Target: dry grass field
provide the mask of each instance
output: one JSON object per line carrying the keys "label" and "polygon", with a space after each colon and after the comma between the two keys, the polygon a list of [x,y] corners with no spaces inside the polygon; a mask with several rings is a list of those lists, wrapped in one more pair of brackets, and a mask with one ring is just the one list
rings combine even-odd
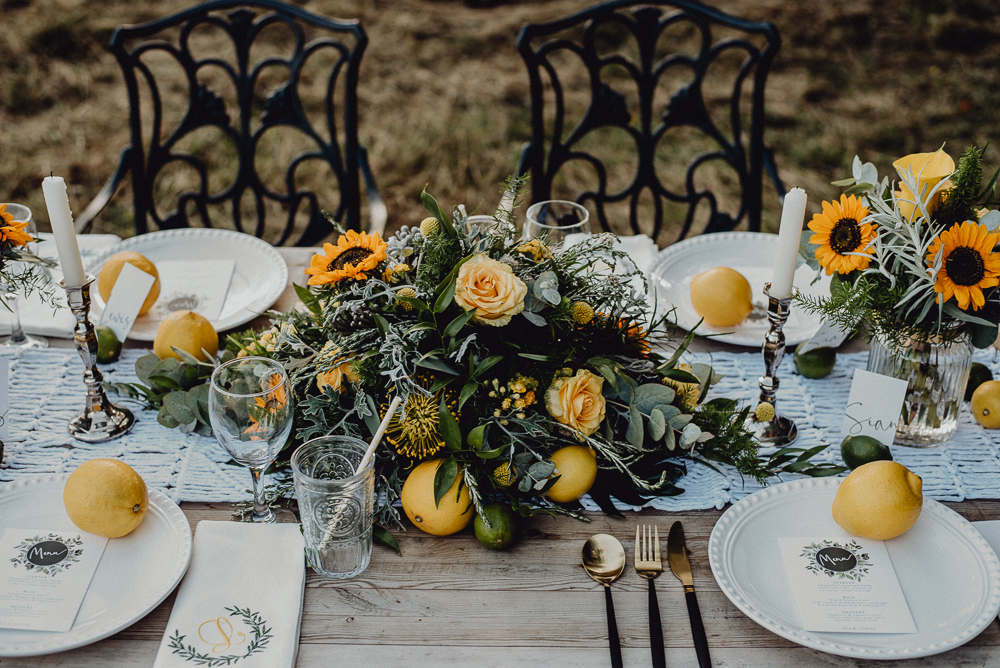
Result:
{"label": "dry grass field", "polygon": [[[809,193],[811,211],[840,191],[829,183],[848,174],[856,152],[885,172],[894,158],[910,152],[934,150],[945,142],[956,158],[967,144],[992,142],[985,158],[990,167],[1000,163],[1000,4],[993,0],[838,0],[834,2],[771,0],[711,0],[718,8],[747,18],[774,21],[783,39],[768,85],[766,142],[773,147],[785,186],[803,186]],[[419,221],[424,214],[418,196],[425,183],[443,203],[492,206],[499,200],[500,183],[513,170],[529,130],[527,73],[514,45],[521,25],[563,16],[589,5],[583,0],[533,0],[480,2],[453,0],[308,0],[298,3],[317,14],[360,19],[371,39],[361,67],[360,132],[389,211],[389,229]],[[0,199],[31,205],[43,231],[48,226],[39,182],[52,171],[68,179],[74,211],[81,211],[116,166],[119,151],[127,142],[127,107],[121,71],[105,47],[115,26],[148,20],[192,4],[191,0],[0,0],[5,29],[0,36]],[[131,234],[130,192],[124,187],[98,220],[94,230]],[[765,189],[765,228],[775,229],[780,206],[773,190]]]}

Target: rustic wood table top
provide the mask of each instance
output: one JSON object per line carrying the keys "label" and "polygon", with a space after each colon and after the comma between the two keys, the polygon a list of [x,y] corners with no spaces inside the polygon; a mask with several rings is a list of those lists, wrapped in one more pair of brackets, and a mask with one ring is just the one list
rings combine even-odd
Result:
{"label": "rustic wood table top", "polygon": [[[928,658],[888,662],[851,659],[804,648],[774,634],[744,616],[718,588],[708,563],[707,542],[721,511],[712,510],[675,513],[647,510],[620,519],[591,513],[589,523],[567,518],[536,517],[524,523],[521,541],[508,551],[496,553],[480,546],[470,527],[450,537],[433,537],[412,529],[396,533],[402,555],[376,544],[369,569],[348,581],[328,581],[308,571],[297,667],[341,665],[406,666],[570,666],[577,668],[606,666],[610,664],[604,598],[600,585],[585,574],[580,559],[584,540],[594,533],[608,533],[621,539],[629,558],[625,572],[612,586],[625,666],[650,666],[646,582],[634,572],[632,548],[637,522],[657,524],[662,541],[674,520],[684,522],[694,579],[714,666],[788,668],[803,666],[1000,666],[1000,626],[995,623],[962,647]],[[112,637],[75,650],[40,657],[0,659],[0,666],[106,668],[114,666],[151,666],[175,599],[173,594],[146,617]],[[667,569],[656,581],[668,667],[697,666],[682,586]],[[200,519],[225,520],[231,515],[228,504],[183,503],[182,507],[194,531]],[[1000,518],[1000,501],[971,501],[948,505],[971,521]],[[289,512],[281,520],[293,520]]]}
{"label": "rustic wood table top", "polygon": [[[708,538],[722,511],[711,510],[676,513],[646,510],[618,519],[595,513],[587,523],[569,518],[536,517],[524,523],[521,542],[505,553],[486,550],[476,541],[471,526],[452,537],[433,537],[413,529],[396,533],[402,555],[376,545],[369,569],[348,581],[329,581],[308,572],[297,667],[363,664],[377,666],[482,666],[517,667],[535,664],[584,668],[610,665],[605,607],[600,585],[585,574],[580,559],[584,540],[595,533],[607,533],[620,538],[629,557],[625,572],[612,586],[625,666],[650,666],[646,583],[634,570],[632,548],[637,522],[658,525],[665,559],[665,537],[673,521],[682,520],[688,541],[695,585],[715,667],[880,666],[1000,666],[1000,625],[994,623],[964,646],[932,657],[888,662],[845,658],[805,648],[772,633],[746,617],[721,591],[711,572],[707,554]],[[174,602],[174,594],[136,624],[108,638],[81,648],[47,656],[0,659],[0,667],[74,667],[151,666]],[[698,666],[682,587],[664,564],[665,571],[656,581],[668,667]],[[283,311],[297,304],[291,282],[304,283],[302,272],[314,250],[281,248],[291,273],[289,287],[273,308]],[[193,531],[200,520],[227,520],[230,516],[229,504],[182,503]],[[946,504],[971,521],[1000,519],[1000,500]],[[269,323],[264,315],[250,324],[258,328]],[[284,512],[281,521],[294,521],[291,513]]]}

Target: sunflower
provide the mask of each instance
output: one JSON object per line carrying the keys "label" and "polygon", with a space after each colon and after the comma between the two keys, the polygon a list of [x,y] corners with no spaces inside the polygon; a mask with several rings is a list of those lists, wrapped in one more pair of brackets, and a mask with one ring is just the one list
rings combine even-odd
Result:
{"label": "sunflower", "polygon": [[374,270],[386,257],[387,244],[383,241],[379,233],[371,235],[350,230],[345,235],[341,235],[336,246],[329,243],[323,244],[323,254],[317,254],[313,256],[310,267],[304,271],[312,277],[306,283],[310,286],[334,284],[343,279],[365,280],[369,277],[365,272]]}
{"label": "sunflower", "polygon": [[816,259],[829,276],[836,271],[843,275],[855,270],[868,268],[870,257],[865,251],[875,238],[875,224],[862,224],[869,211],[856,196],[841,195],[840,201],[822,202],[823,213],[814,215],[807,227],[815,233],[810,238],[810,243],[820,246],[815,252]]}
{"label": "sunflower", "polygon": [[623,339],[622,343],[627,352],[642,357],[648,355],[650,351],[650,347],[648,339],[648,334],[637,322],[631,322],[625,318],[619,318],[617,325]]}
{"label": "sunflower", "polygon": [[276,413],[287,406],[287,397],[283,377],[279,374],[272,374],[268,379],[265,389],[267,393],[264,397],[255,397],[256,410],[251,409],[249,417],[251,424],[244,432],[253,440],[263,440],[270,436],[270,432],[273,427],[274,418]]}
{"label": "sunflower", "polygon": [[973,310],[978,310],[986,304],[982,289],[1000,285],[1000,253],[992,252],[1000,238],[1000,232],[990,233],[986,226],[967,221],[942,232],[930,245],[926,260],[932,268],[939,251],[941,255],[941,266],[938,272],[934,289],[939,293],[938,302],[943,302],[955,297],[960,309],[967,309],[971,302]]}
{"label": "sunflower", "polygon": [[28,221],[20,222],[15,222],[12,215],[6,211],[6,204],[0,204],[0,219],[2,219],[2,226],[0,226],[0,243],[4,243],[9,242],[13,247],[23,246],[32,240],[32,237],[24,231],[29,223]]}
{"label": "sunflower", "polygon": [[[386,430],[385,438],[396,450],[399,454],[418,460],[432,456],[442,449],[445,445],[440,426],[440,404],[443,397],[450,412],[457,418],[456,410],[457,400],[453,393],[442,388],[432,394],[411,393],[404,406],[394,414]],[[425,388],[430,388],[431,378],[420,376],[417,381]],[[387,407],[383,405],[383,415]]]}

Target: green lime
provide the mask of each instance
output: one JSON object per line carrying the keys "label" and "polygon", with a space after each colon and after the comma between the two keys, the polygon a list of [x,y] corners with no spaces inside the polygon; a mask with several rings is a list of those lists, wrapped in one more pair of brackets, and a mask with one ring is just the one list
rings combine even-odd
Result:
{"label": "green lime", "polygon": [[796,348],[793,359],[796,370],[804,377],[812,379],[819,379],[831,374],[836,362],[836,353],[833,348],[825,347],[816,348],[805,352],[801,351],[807,342],[802,342]]}
{"label": "green lime", "polygon": [[115,333],[110,327],[102,325],[98,325],[95,329],[98,347],[97,354],[97,363],[106,364],[116,361],[119,357],[122,350],[122,344],[118,339]]}
{"label": "green lime", "polygon": [[852,470],[870,462],[880,460],[893,461],[889,447],[872,437],[861,435],[854,435],[845,437],[841,444],[841,455],[846,465]]}
{"label": "green lime", "polygon": [[975,361],[971,366],[965,392],[964,399],[967,401],[971,400],[972,395],[977,388],[983,383],[994,379],[992,373],[988,367]]}
{"label": "green lime", "polygon": [[475,535],[481,544],[490,549],[497,550],[503,550],[513,545],[517,538],[517,516],[507,503],[490,503],[483,506],[483,514],[477,514],[474,520]]}

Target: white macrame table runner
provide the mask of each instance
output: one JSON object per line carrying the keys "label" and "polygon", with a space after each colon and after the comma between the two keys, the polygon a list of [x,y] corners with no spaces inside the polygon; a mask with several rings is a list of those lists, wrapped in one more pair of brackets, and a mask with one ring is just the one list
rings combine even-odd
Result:
{"label": "white macrame table runner", "polygon": [[[134,410],[138,419],[132,433],[108,443],[88,445],[69,438],[66,423],[82,410],[85,394],[82,362],[74,349],[27,350],[8,358],[10,375],[8,431],[0,476],[0,483],[38,474],[71,472],[80,462],[99,457],[119,458],[134,467],[148,483],[178,502],[236,501],[247,499],[250,477],[246,468],[225,463],[231,458],[214,439],[165,428],[156,422],[156,414],[111,394],[111,399]],[[987,431],[974,422],[966,403],[961,414],[958,434],[945,445],[924,449],[893,446],[893,457],[922,477],[925,496],[943,501],[1000,497],[1000,431]],[[867,353],[840,354],[834,372],[825,379],[811,380],[794,373],[789,354],[779,370],[778,411],[794,420],[800,434],[793,447],[807,448],[822,444],[833,445],[813,459],[819,461],[841,463],[838,446],[843,437],[841,427],[854,369],[865,366]],[[720,467],[721,473],[698,463],[688,463],[688,474],[677,483],[687,491],[680,496],[655,499],[650,506],[673,511],[725,507],[760,488],[751,480],[744,480],[730,467]],[[724,378],[709,395],[737,398],[747,405],[755,405],[759,394],[758,377],[764,369],[760,352],[690,355],[691,360],[710,362]],[[126,349],[118,363],[100,367],[108,381],[135,382],[134,362],[145,351]],[[992,349],[975,353],[975,360],[988,366],[1000,378],[1000,359]],[[592,510],[597,506],[585,498],[585,505]]]}

